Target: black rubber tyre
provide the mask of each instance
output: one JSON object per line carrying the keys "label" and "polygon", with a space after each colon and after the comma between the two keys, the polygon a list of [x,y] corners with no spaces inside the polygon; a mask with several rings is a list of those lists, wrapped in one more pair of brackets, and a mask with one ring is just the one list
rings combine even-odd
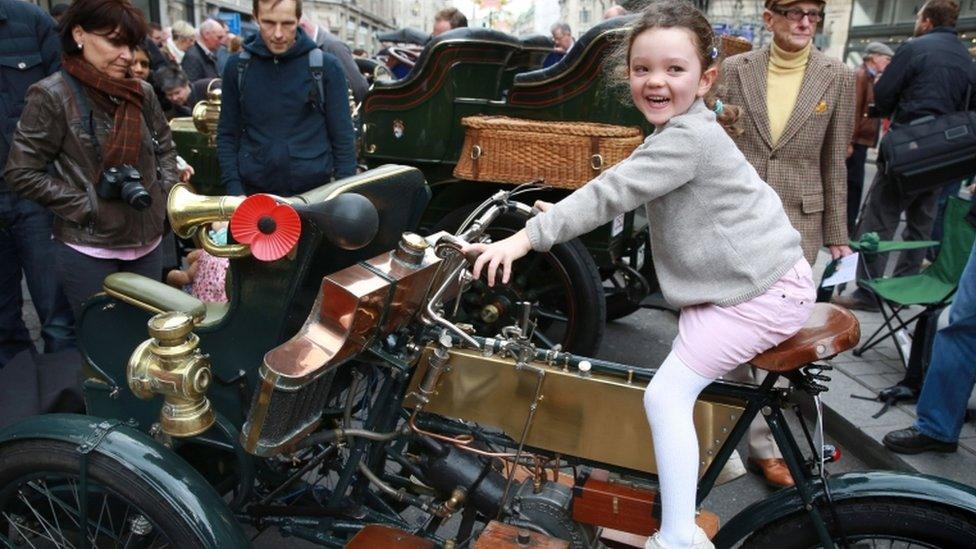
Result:
{"label": "black rubber tyre", "polygon": [[[639,300],[635,301],[634,297],[629,294],[624,287],[627,283],[626,277],[619,273],[614,272],[603,282],[603,286],[606,298],[606,317],[608,322],[622,318],[635,312],[641,308]],[[650,258],[647,258],[644,266],[640,272],[648,282],[647,295],[658,292],[660,288]]]}
{"label": "black rubber tyre", "polygon": [[[80,456],[77,445],[61,441],[37,439],[7,443],[0,450],[0,533],[15,547],[55,547],[78,546],[80,539]],[[205,547],[204,541],[195,536],[191,525],[180,517],[159,491],[146,484],[121,464],[93,451],[88,458],[88,517],[86,527],[92,547],[113,547],[172,548]]]}
{"label": "black rubber tyre", "polygon": [[[548,253],[531,252],[514,264],[512,279],[507,286],[496,285],[492,290],[480,281],[465,295],[459,320],[472,323],[480,336],[495,336],[502,326],[514,324],[518,316],[514,303],[519,300],[533,301],[538,325],[534,341],[539,347],[547,348],[561,343],[563,350],[592,357],[599,349],[605,327],[606,307],[599,272],[590,254],[577,239],[554,246]],[[507,237],[524,227],[526,219],[514,214],[505,214],[493,223],[488,232],[494,241]],[[434,229],[455,232],[475,206],[471,205],[457,209],[441,219]],[[478,312],[490,305],[499,311],[497,319],[487,323]]]}
{"label": "black rubber tyre", "polygon": [[[911,501],[895,498],[871,498],[837,503],[837,513],[847,540],[851,546],[876,547],[925,548],[976,547],[976,518],[966,513],[933,503]],[[752,534],[743,544],[744,548],[806,549],[821,546],[809,516],[805,513],[792,515],[763,527]],[[832,533],[835,529],[833,519],[827,515],[828,527]],[[872,541],[884,543],[867,545]],[[840,543],[839,535],[833,541]]]}

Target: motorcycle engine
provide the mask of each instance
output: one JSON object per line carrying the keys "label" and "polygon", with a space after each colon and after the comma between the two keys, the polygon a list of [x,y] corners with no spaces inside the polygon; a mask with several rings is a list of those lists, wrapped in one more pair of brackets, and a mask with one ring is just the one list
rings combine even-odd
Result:
{"label": "motorcycle engine", "polygon": [[505,521],[521,527],[528,527],[534,530],[540,530],[550,536],[569,541],[571,549],[579,549],[593,547],[596,539],[596,533],[592,528],[573,521],[571,506],[573,495],[570,487],[553,482],[545,482],[537,493],[532,479],[526,479],[518,487],[511,504],[512,515]]}

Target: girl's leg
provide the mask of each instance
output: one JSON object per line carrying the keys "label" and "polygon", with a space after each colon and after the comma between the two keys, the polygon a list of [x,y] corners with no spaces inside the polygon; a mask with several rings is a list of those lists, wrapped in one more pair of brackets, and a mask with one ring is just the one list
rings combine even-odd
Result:
{"label": "girl's leg", "polygon": [[697,482],[699,467],[699,446],[693,419],[693,408],[698,394],[714,380],[697,373],[683,363],[672,350],[650,382],[644,394],[644,405],[652,433],[663,508],[659,538],[669,547],[688,547],[692,545],[697,527],[695,521]]}

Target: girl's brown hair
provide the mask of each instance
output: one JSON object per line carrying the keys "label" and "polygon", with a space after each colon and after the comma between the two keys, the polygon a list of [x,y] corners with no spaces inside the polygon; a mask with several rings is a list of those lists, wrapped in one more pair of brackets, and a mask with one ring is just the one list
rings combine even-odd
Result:
{"label": "girl's brown hair", "polygon": [[[663,0],[649,3],[632,23],[625,37],[618,45],[614,55],[616,69],[611,77],[619,83],[626,83],[629,77],[630,53],[634,41],[642,32],[656,28],[685,28],[692,34],[703,72],[712,67],[720,69],[719,45],[711,25],[704,15],[690,3],[683,0]],[[736,124],[740,114],[740,107],[723,104],[721,113],[716,115],[718,122],[732,135],[739,135],[741,131]],[[714,110],[717,104],[716,92],[721,74],[712,86],[703,99],[707,107]],[[630,101],[629,88],[625,98]]]}

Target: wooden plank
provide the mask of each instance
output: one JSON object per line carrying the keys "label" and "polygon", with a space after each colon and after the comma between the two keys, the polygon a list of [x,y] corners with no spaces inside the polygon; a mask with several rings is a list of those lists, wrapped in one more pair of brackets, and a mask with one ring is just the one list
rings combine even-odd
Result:
{"label": "wooden plank", "polygon": [[373,549],[377,548],[392,549],[432,549],[436,546],[432,541],[415,536],[401,530],[388,526],[372,524],[367,526],[358,532],[346,546],[346,549]]}
{"label": "wooden plank", "polygon": [[495,521],[491,521],[482,533],[474,545],[474,549],[568,549],[569,545],[567,541],[554,538],[535,532]]}

